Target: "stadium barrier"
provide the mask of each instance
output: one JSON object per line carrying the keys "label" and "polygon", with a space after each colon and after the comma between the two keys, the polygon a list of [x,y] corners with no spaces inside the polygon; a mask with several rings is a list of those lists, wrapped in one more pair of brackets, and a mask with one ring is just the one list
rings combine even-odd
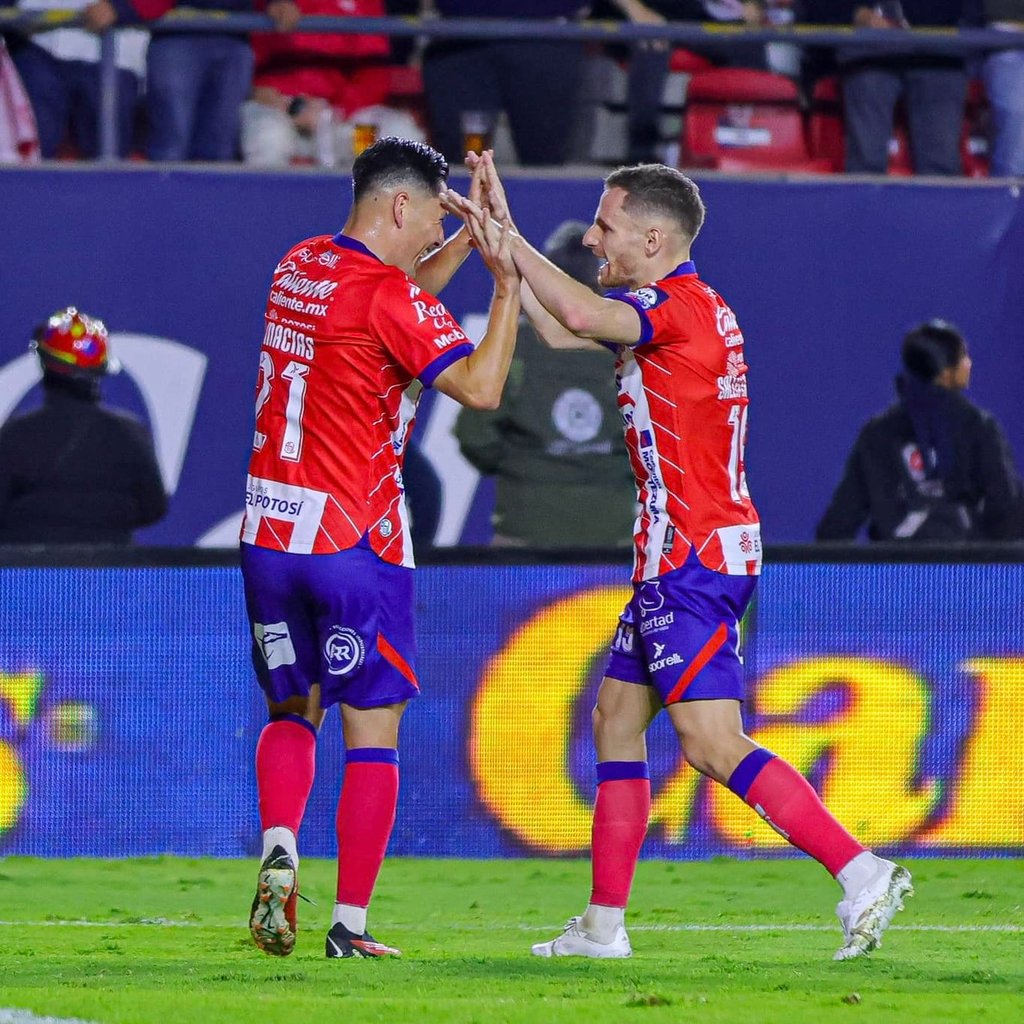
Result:
{"label": "stadium barrier", "polygon": [[[266,713],[252,676],[240,578],[234,552],[5,550],[0,560],[0,853],[48,856],[247,855],[256,849],[258,827],[251,760]],[[756,605],[744,629],[749,692],[745,713],[750,735],[808,774],[839,818],[867,843],[904,854],[1022,856],[1024,849],[1024,646],[1019,629],[1024,588],[1024,547],[989,548],[797,548],[770,550]],[[402,723],[403,782],[391,852],[401,855],[497,857],[582,855],[587,849],[594,777],[589,717],[612,629],[628,594],[626,566],[601,557],[556,564],[537,556],[455,551],[435,555],[417,571],[420,697]],[[789,847],[747,807],[685,766],[663,715],[652,730],[650,748],[654,802],[645,856],[679,859],[788,855]],[[301,840],[307,855],[332,856],[334,812],[343,764],[337,719],[331,715],[322,732],[318,774]]]}
{"label": "stadium barrier", "polygon": [[[466,39],[556,39],[609,44],[634,44],[656,40],[703,50],[726,50],[738,44],[796,43],[801,46],[838,47],[855,40],[859,51],[971,55],[1024,47],[1024,34],[984,28],[890,30],[869,29],[850,26],[779,25],[756,29],[734,24],[711,22],[700,24],[670,21],[660,25],[613,21],[567,21],[559,19],[304,16],[291,32],[312,33],[378,34],[399,37]],[[248,33],[275,30],[269,16],[183,9],[174,11],[143,26],[152,33]],[[119,159],[116,134],[117,88],[114,30],[108,30],[100,36],[101,85],[102,89],[100,159],[109,162]],[[0,2],[0,31],[28,33],[82,25],[81,12],[65,10],[22,11],[7,2]]]}

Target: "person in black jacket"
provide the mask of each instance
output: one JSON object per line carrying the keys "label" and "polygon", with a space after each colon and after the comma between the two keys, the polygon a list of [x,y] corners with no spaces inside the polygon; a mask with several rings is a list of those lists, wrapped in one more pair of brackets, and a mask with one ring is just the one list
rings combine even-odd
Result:
{"label": "person in black jacket", "polygon": [[0,430],[0,544],[51,543],[87,543],[130,544],[133,530],[158,521],[167,509],[167,498],[149,433],[132,415],[103,407],[100,403],[100,379],[115,366],[109,356],[105,324],[70,307],[59,311],[37,329],[32,344],[42,363],[45,404],[41,409],[9,420]]}
{"label": "person in black jacket", "polygon": [[909,539],[920,541],[1002,540],[1024,538],[1024,502],[1022,486],[1004,433],[992,415],[972,404],[962,393],[968,384],[972,365],[964,339],[957,329],[943,320],[931,320],[912,330],[903,340],[903,372],[895,379],[899,399],[887,410],[871,419],[862,429],[847,462],[844,475],[816,532],[818,541],[853,540],[866,522],[869,539],[880,541]]}

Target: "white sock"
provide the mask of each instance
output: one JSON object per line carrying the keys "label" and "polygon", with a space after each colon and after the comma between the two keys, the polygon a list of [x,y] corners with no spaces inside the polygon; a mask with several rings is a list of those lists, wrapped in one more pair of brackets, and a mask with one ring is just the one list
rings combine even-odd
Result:
{"label": "white sock", "polygon": [[332,915],[332,926],[339,922],[349,931],[361,936],[366,930],[367,908],[340,903],[335,903]]}
{"label": "white sock", "polygon": [[845,898],[852,898],[874,880],[879,873],[884,870],[888,863],[869,851],[864,851],[857,855],[841,869],[835,877],[843,889]]}
{"label": "white sock", "polygon": [[614,940],[617,929],[624,925],[624,908],[619,908],[589,904],[581,918],[581,928],[595,941],[606,944],[610,943]]}
{"label": "white sock", "polygon": [[266,829],[263,834],[263,844],[262,859],[266,858],[271,852],[275,846],[281,846],[291,857],[296,870],[299,864],[299,856],[297,850],[297,844],[295,835],[290,829],[280,826]]}

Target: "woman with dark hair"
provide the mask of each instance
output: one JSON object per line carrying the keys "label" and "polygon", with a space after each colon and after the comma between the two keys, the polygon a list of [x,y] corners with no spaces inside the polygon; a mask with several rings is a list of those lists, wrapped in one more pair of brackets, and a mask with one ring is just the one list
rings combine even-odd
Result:
{"label": "woman with dark hair", "polygon": [[944,320],[931,320],[910,331],[903,340],[901,372],[896,379],[898,401],[864,425],[849,457],[841,481],[816,531],[818,541],[853,540],[865,524],[871,540],[953,541],[1015,539],[1024,537],[1024,501],[1021,483],[1005,436],[996,419],[964,397],[972,366],[964,337],[954,326]]}

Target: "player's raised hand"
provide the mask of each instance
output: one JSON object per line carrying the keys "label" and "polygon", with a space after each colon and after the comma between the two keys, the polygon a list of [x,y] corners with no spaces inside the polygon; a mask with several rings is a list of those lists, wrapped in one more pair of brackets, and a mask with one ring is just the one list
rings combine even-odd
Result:
{"label": "player's raised hand", "polygon": [[483,169],[483,179],[484,201],[495,220],[511,228],[515,228],[504,187],[494,162],[492,150],[486,150],[479,159]]}

